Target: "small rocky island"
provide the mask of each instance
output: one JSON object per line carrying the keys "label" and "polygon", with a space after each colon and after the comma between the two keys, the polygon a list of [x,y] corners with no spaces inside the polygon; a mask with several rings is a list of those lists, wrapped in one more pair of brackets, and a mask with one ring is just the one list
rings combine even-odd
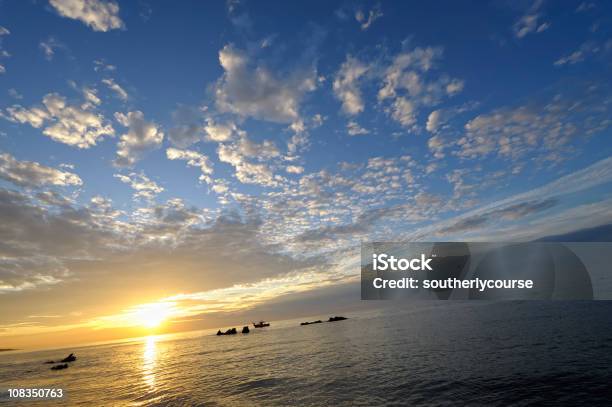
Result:
{"label": "small rocky island", "polygon": [[[335,322],[345,320],[349,319],[347,317],[339,316],[332,316],[334,317],[330,317],[327,322]],[[323,321],[321,320],[315,320],[317,321],[304,322],[300,323],[301,326],[305,326],[315,324],[323,323]]]}
{"label": "small rocky island", "polygon": [[51,367],[51,370],[61,370],[65,369],[69,367],[69,363],[76,361],[77,357],[73,354],[75,353],[70,353],[68,356],[58,361],[50,360],[43,363],[48,364],[53,364],[55,365]]}

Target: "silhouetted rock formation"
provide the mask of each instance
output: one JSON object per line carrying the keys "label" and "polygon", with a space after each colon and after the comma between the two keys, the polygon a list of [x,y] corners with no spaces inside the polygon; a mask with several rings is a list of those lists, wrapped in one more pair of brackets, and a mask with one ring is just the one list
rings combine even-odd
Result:
{"label": "silhouetted rock formation", "polygon": [[49,364],[62,363],[73,362],[77,360],[76,356],[72,353],[65,358],[58,361],[50,360],[43,363],[45,364]]}
{"label": "silhouetted rock formation", "polygon": [[68,362],[72,362],[76,360],[77,359],[75,355],[72,352],[70,355],[60,361],[61,362],[63,363]]}
{"label": "silhouetted rock formation", "polygon": [[321,320],[317,320],[315,321],[307,322],[303,322],[299,325],[305,326],[306,325],[314,324],[318,324],[324,322]]}
{"label": "silhouetted rock formation", "polygon": [[242,330],[242,333],[245,334],[249,333],[250,331],[248,326],[244,326]]}
{"label": "silhouetted rock formation", "polygon": [[65,364],[61,364],[51,367],[51,370],[61,370],[65,369],[69,367],[68,363],[63,363]]}
{"label": "silhouetted rock formation", "polygon": [[236,328],[232,328],[224,332],[221,332],[221,330],[218,330],[217,335],[216,333],[217,336],[222,335],[230,335],[237,334],[237,332]]}
{"label": "silhouetted rock formation", "polygon": [[328,322],[333,322],[340,321],[348,319],[348,318],[340,316],[334,316],[329,318]]}
{"label": "silhouetted rock formation", "polygon": [[257,328],[269,327],[270,325],[271,324],[264,321],[261,321],[257,323],[253,322],[254,327]]}

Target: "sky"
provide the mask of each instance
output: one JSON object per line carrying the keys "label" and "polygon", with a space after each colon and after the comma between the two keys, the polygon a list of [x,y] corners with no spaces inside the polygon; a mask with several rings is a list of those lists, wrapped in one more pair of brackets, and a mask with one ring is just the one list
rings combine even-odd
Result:
{"label": "sky", "polygon": [[360,241],[525,241],[612,224],[612,83],[612,4],[603,1],[373,2],[182,1],[178,2],[77,0],[0,1],[0,6],[0,347],[37,347],[162,332],[196,329],[260,314],[264,319],[324,313],[324,306],[360,307],[358,292],[350,288],[359,278]]}

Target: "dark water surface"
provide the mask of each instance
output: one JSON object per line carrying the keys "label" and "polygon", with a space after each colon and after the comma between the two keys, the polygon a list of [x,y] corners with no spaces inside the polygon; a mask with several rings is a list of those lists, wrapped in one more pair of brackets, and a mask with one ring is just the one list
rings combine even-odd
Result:
{"label": "dark water surface", "polygon": [[273,324],[272,328],[252,330],[252,334],[218,337],[204,333],[171,339],[150,337],[136,342],[72,349],[79,358],[68,370],[52,371],[42,361],[65,356],[65,351],[46,351],[0,355],[0,387],[62,387],[68,395],[64,403],[40,402],[35,405],[63,404],[74,405],[203,405],[216,406],[269,405],[276,406],[299,405],[327,406],[350,405],[609,405],[612,392],[612,302],[497,302],[434,302],[398,303],[397,308],[355,315],[346,321],[299,327],[296,321]]}

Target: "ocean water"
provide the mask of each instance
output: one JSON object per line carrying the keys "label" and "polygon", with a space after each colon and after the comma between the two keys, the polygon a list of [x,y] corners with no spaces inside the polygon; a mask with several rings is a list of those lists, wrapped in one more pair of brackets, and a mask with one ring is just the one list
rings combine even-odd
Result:
{"label": "ocean water", "polygon": [[[27,405],[240,406],[445,405],[609,405],[612,388],[612,302],[437,302],[395,303],[392,308],[357,314],[347,314],[350,320],[299,327],[298,321],[272,322],[272,328],[252,329],[250,334],[218,337],[207,331],[175,337],[151,337],[136,341],[62,350],[6,354],[0,355],[0,387],[62,387],[68,396],[61,402],[41,401]],[[72,350],[79,359],[64,371],[50,371],[44,360],[62,358]],[[6,406],[16,403],[2,400]]]}

